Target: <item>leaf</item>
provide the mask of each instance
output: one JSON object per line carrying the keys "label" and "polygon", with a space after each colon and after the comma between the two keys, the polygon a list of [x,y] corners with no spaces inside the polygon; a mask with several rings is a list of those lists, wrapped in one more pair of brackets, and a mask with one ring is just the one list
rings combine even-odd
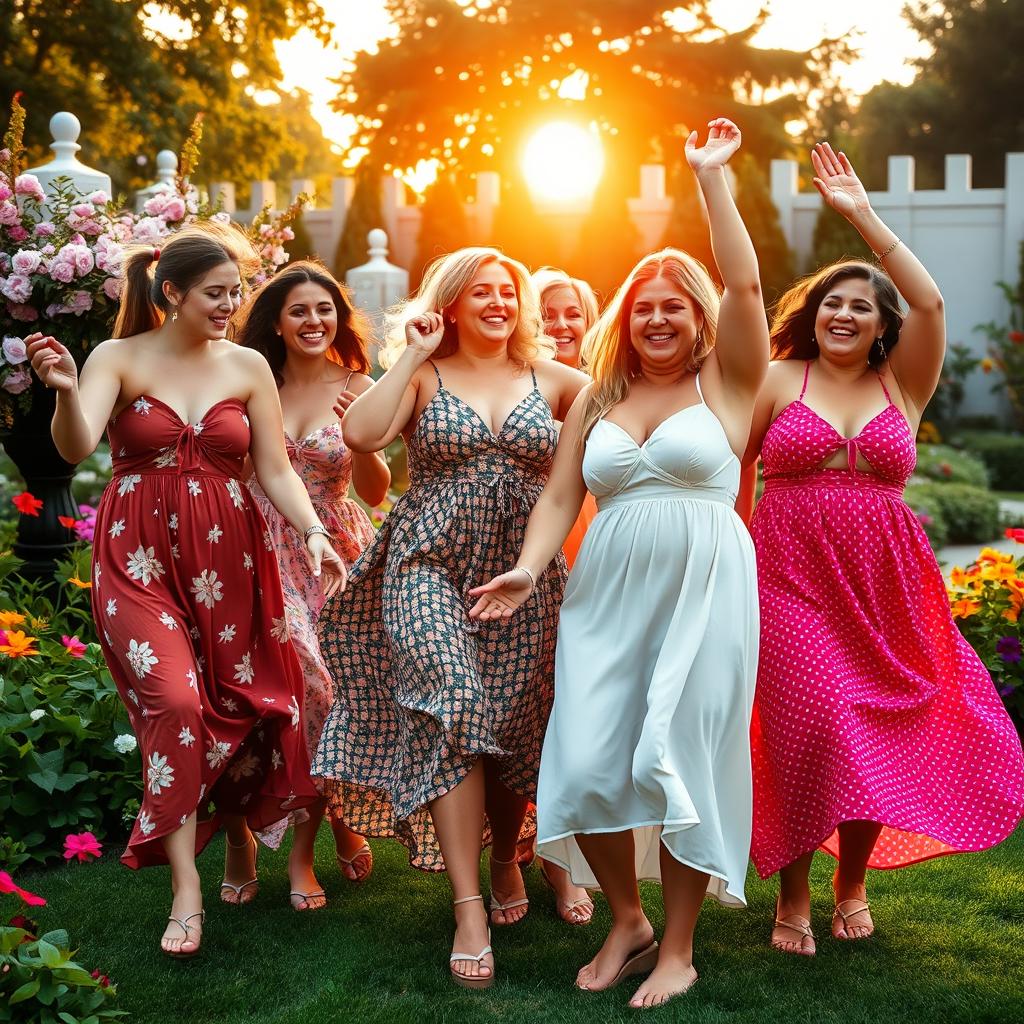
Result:
{"label": "leaf", "polygon": [[40,980],[37,978],[19,987],[11,996],[9,1000],[10,1005],[25,1001],[35,996],[40,987]]}
{"label": "leaf", "polygon": [[67,931],[63,929],[56,929],[48,932],[39,937],[41,941],[45,941],[61,949],[66,950],[69,948],[69,936]]}
{"label": "leaf", "polygon": [[36,945],[37,951],[42,962],[47,967],[53,969],[64,965],[66,961],[66,957],[57,947],[41,938]]}

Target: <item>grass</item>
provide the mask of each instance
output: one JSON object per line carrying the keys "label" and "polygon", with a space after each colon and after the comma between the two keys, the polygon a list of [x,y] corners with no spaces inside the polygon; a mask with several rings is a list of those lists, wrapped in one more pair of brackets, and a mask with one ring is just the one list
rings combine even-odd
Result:
{"label": "grass", "polygon": [[[202,952],[195,961],[171,961],[156,946],[169,903],[166,868],[129,873],[111,852],[95,863],[21,874],[17,881],[50,901],[35,914],[43,927],[66,927],[79,947],[79,963],[108,973],[119,987],[118,1004],[137,1022],[320,1024],[351,1021],[360,1024],[469,1024],[514,1021],[584,1024],[637,1020],[626,1004],[636,982],[602,994],[577,993],[572,984],[577,967],[591,957],[610,921],[601,898],[593,924],[580,929],[561,924],[535,867],[526,874],[532,909],[522,925],[493,931],[499,980],[489,992],[465,992],[448,982],[446,964],[451,936],[449,890],[444,876],[427,875],[407,869],[403,850],[390,843],[375,843],[376,872],[361,889],[344,881],[332,865],[321,872],[331,902],[323,911],[301,915],[288,908],[285,853],[261,851],[261,890],[255,903],[238,911],[215,901],[223,847],[218,839],[199,861],[209,911]],[[838,943],[828,935],[830,858],[815,857],[813,912],[819,952],[813,959],[782,956],[765,946],[774,905],[775,884],[748,878],[748,910],[728,911],[708,902],[697,927],[695,963],[702,977],[690,995],[648,1015],[654,1021],[760,1024],[874,1024],[881,1019],[938,1024],[1019,1022],[1024,1012],[1024,837],[1023,827],[1001,846],[985,853],[945,858],[898,871],[870,873],[869,885],[878,932],[869,943]],[[658,888],[645,886],[644,901],[656,929],[663,925]],[[331,865],[326,829],[318,849],[319,863]]]}

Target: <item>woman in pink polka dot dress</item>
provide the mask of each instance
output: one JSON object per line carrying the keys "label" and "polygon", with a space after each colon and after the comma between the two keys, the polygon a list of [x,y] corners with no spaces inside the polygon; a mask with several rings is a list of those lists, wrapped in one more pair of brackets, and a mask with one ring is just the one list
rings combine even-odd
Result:
{"label": "woman in pink polka dot dress", "polygon": [[[943,304],[937,287],[919,261],[878,218],[848,160],[825,143],[812,152],[816,187],[830,206],[854,225],[886,269],[851,260],[830,266],[790,290],[779,303],[772,331],[773,362],[754,417],[746,465],[762,458],[766,490],[750,523],[757,551],[761,614],[761,649],[752,732],[754,787],[753,859],[762,878],[780,872],[780,893],[771,944],[786,953],[814,954],[808,877],[813,852],[820,847],[835,856],[833,936],[860,940],[874,932],[865,886],[866,868],[894,868],[944,854],[985,849],[1007,838],[1024,814],[1024,758],[1019,740],[985,669],[950,617],[943,578],[918,520],[902,499],[903,486],[915,467],[915,431],[941,371],[945,347]],[[904,320],[898,296],[910,307]]]}

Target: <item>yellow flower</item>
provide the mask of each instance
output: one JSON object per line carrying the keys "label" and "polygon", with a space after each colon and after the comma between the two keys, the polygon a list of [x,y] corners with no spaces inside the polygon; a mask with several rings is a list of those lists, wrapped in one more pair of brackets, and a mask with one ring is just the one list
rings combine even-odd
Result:
{"label": "yellow flower", "polygon": [[1001,552],[996,549],[989,547],[985,547],[980,551],[977,561],[980,563],[986,563],[997,564],[1013,562],[1015,558],[1010,554]]}
{"label": "yellow flower", "polygon": [[953,618],[967,618],[972,616],[980,609],[981,603],[966,597],[956,601],[952,606],[951,610]]}
{"label": "yellow flower", "polygon": [[68,579],[68,582],[78,588],[83,589],[92,589],[92,582],[82,581],[77,575],[77,574]]}
{"label": "yellow flower", "polygon": [[967,577],[964,571],[961,567],[957,566],[951,570],[950,577],[951,584],[955,587],[963,587],[967,585]]}
{"label": "yellow flower", "polygon": [[991,358],[986,357],[981,360],[981,368],[983,372],[987,374],[991,372],[995,364]]}
{"label": "yellow flower", "polygon": [[40,617],[32,616],[30,619],[30,625],[33,630],[39,632],[45,631],[49,626],[49,620],[44,617]]}
{"label": "yellow flower", "polygon": [[4,610],[0,612],[0,629],[8,629],[13,626],[20,625],[25,622],[25,615],[9,610]]}
{"label": "yellow flower", "polygon": [[31,646],[36,642],[36,637],[28,636],[22,631],[7,631],[6,636],[6,643],[0,645],[0,652],[6,653],[8,657],[14,658],[35,655],[40,652]]}

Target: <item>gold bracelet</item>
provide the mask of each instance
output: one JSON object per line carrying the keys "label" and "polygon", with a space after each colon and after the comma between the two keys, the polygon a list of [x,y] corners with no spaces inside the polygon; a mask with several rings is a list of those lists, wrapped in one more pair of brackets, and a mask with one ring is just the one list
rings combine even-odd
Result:
{"label": "gold bracelet", "polygon": [[893,252],[895,248],[901,244],[901,240],[897,237],[894,242],[889,245],[886,249],[881,252],[873,252],[873,254],[879,262]]}

